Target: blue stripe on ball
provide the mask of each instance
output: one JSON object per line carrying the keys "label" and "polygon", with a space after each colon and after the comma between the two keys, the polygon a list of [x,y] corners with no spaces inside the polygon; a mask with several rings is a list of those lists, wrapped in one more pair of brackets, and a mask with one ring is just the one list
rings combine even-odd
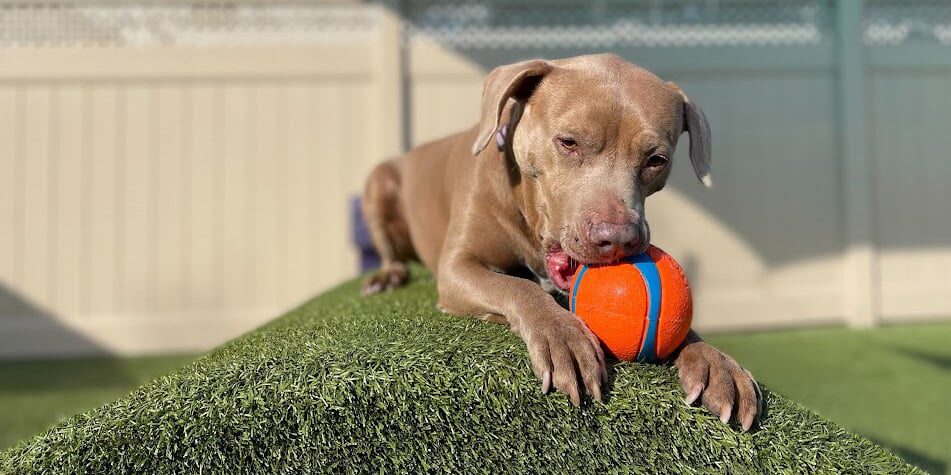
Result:
{"label": "blue stripe on ball", "polygon": [[649,254],[644,253],[628,259],[628,262],[636,267],[643,279],[648,295],[647,328],[641,345],[641,349],[637,357],[637,362],[656,362],[656,341],[661,303],[661,279],[656,264]]}
{"label": "blue stripe on ball", "polygon": [[578,273],[578,275],[576,276],[573,288],[571,292],[570,311],[575,314],[576,304],[576,300],[578,293],[578,289],[584,275],[588,269],[588,265],[583,265]]}

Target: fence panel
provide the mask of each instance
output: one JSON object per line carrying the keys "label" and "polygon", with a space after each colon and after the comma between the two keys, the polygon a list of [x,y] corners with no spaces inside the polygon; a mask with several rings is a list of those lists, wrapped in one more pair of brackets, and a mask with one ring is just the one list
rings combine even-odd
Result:
{"label": "fence panel", "polygon": [[381,9],[349,4],[327,4],[311,7],[288,4],[172,5],[62,4],[39,6],[30,3],[0,6],[0,23],[14,22],[21,28],[15,36],[6,28],[0,38],[0,132],[0,186],[0,355],[19,356],[101,351],[132,352],[201,350],[250,329],[329,286],[356,274],[356,255],[349,241],[349,200],[371,164],[382,155],[374,111],[380,87],[373,55]]}
{"label": "fence panel", "polygon": [[948,151],[951,147],[947,123],[948,110],[951,106],[951,38],[948,27],[951,23],[951,5],[941,2],[897,3],[893,1],[873,0],[867,6],[865,39],[869,57],[870,152],[875,162],[875,190],[876,228],[881,283],[880,304],[883,319],[890,322],[948,317],[951,313],[951,217],[947,203],[951,203],[951,162]]}

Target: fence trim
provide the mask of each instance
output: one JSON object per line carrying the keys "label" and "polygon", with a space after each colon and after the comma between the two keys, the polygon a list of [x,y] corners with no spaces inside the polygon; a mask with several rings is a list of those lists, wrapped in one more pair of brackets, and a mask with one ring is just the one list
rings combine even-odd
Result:
{"label": "fence trim", "polygon": [[850,325],[857,327],[874,327],[880,319],[879,312],[877,266],[878,259],[874,235],[872,200],[872,163],[868,151],[867,138],[866,98],[867,94],[865,52],[863,41],[863,1],[836,2],[836,23],[838,59],[837,92],[839,131],[842,162],[843,197],[846,243],[846,265],[845,312]]}
{"label": "fence trim", "polygon": [[[165,79],[218,78],[227,79],[308,77],[370,78],[375,68],[367,59],[371,49],[364,45],[347,46],[243,47],[214,47],[185,50],[180,47],[130,48],[84,48],[80,54],[70,54],[76,49],[64,48],[40,48],[0,49],[0,80],[68,80]],[[62,58],[73,56],[74,61],[64,62]],[[102,68],[103,63],[111,66],[106,69]]]}

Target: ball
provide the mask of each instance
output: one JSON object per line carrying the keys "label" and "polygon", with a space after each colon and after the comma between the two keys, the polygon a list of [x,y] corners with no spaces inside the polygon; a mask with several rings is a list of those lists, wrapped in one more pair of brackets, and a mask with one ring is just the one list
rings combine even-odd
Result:
{"label": "ball", "polygon": [[620,262],[606,265],[583,265],[576,270],[572,278],[569,296],[570,311],[579,316],[599,339],[606,350],[620,360],[630,361],[653,362],[667,358],[685,339],[690,329],[692,318],[692,299],[687,279],[681,267],[671,256],[652,244],[645,253],[630,257]]}

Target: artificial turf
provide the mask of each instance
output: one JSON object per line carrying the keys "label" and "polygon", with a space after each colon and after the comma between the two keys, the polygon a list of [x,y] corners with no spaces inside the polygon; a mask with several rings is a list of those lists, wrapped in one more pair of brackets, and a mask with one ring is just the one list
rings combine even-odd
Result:
{"label": "artificial turf", "polygon": [[70,419],[0,455],[0,471],[15,473],[129,473],[484,472],[619,472],[668,473],[713,472],[914,472],[915,469],[873,443],[855,435],[766,389],[766,415],[751,434],[723,425],[704,409],[685,406],[672,368],[621,363],[612,369],[612,384],[605,402],[573,408],[562,395],[542,396],[521,342],[504,327],[440,314],[434,307],[435,298],[432,281],[415,269],[416,281],[402,290],[366,299],[359,297],[355,280],[319,297],[261,329],[225,345],[176,372],[156,380],[113,403]]}

